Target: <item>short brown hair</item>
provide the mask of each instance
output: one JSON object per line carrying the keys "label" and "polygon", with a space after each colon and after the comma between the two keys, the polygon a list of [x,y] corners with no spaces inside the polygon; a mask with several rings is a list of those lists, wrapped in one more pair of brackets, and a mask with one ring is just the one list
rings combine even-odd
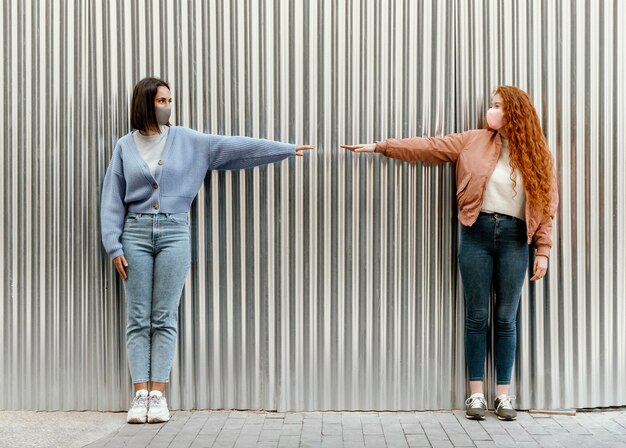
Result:
{"label": "short brown hair", "polygon": [[139,81],[134,87],[131,105],[131,128],[144,132],[150,130],[160,132],[160,128],[156,116],[154,103],[158,88],[163,86],[170,90],[169,85],[164,81],[160,79],[152,77],[148,77]]}

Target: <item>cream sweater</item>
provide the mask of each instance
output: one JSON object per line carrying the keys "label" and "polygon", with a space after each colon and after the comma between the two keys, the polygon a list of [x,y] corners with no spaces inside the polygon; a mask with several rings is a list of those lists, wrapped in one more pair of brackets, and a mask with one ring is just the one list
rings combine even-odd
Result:
{"label": "cream sweater", "polygon": [[500,155],[492,175],[486,185],[481,211],[509,215],[525,221],[525,214],[526,196],[523,187],[523,180],[520,172],[516,168],[514,175],[516,182],[515,191],[513,187],[513,182],[511,178],[511,167],[509,163],[510,152],[507,139],[502,138],[502,146]]}

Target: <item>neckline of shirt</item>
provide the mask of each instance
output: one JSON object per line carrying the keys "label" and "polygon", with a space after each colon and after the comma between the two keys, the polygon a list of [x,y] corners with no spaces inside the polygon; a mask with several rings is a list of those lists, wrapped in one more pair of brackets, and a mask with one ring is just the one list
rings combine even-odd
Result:
{"label": "neckline of shirt", "polygon": [[147,143],[149,144],[162,142],[161,141],[166,138],[169,132],[169,127],[165,125],[160,126],[161,132],[160,134],[156,134],[148,136],[142,134],[137,130],[133,132],[133,136],[143,143]]}

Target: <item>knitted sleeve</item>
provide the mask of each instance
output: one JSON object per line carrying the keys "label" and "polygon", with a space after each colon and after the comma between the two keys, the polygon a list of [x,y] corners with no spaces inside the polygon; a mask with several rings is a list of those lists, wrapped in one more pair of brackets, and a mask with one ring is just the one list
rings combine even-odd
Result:
{"label": "knitted sleeve", "polygon": [[123,172],[123,166],[121,156],[121,146],[118,144],[115,149],[103,182],[101,200],[101,225],[102,243],[107,253],[111,258],[115,258],[123,254],[123,248],[120,240],[123,229],[126,212],[126,206],[124,202],[126,184]]}
{"label": "knitted sleeve", "polygon": [[245,137],[230,137],[214,135],[209,135],[209,169],[214,170],[233,170],[244,169],[266,164],[277,162],[295,154],[295,145],[278,142],[270,140]]}

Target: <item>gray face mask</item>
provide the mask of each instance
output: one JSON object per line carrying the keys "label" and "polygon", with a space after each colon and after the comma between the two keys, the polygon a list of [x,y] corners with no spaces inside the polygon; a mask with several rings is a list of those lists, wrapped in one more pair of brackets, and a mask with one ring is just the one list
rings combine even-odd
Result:
{"label": "gray face mask", "polygon": [[172,109],[171,105],[167,105],[169,106],[159,106],[155,107],[155,111],[158,124],[161,125],[168,125],[171,114],[171,109]]}

